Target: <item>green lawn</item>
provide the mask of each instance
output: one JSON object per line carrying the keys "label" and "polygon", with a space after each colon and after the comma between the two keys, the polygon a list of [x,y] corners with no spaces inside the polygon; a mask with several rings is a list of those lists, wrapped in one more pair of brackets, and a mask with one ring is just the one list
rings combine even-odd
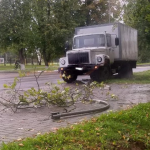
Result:
{"label": "green lawn", "polygon": [[1,150],[44,150],[48,149],[49,150],[128,150],[132,149],[135,150],[150,150],[150,102],[145,104],[140,104],[130,109],[124,110],[117,112],[112,112],[105,114],[101,115],[100,117],[94,118],[88,121],[84,121],[77,125],[72,125],[66,128],[59,129],[58,131],[54,133],[52,132],[48,134],[38,136],[34,138],[29,138],[22,141],[14,142],[7,145],[5,143],[1,148]]}
{"label": "green lawn", "polygon": [[150,65],[150,63],[137,63],[138,66],[149,65]]}
{"label": "green lawn", "polygon": [[[38,66],[40,65],[26,65],[25,67],[27,71],[42,70],[46,69],[45,68],[45,66],[43,65]],[[14,69],[15,67],[15,65],[9,65],[3,66],[5,65],[0,64],[0,71],[18,71]],[[57,64],[55,64],[51,65],[53,64],[49,65],[49,66],[47,70],[51,70],[50,71],[54,70],[58,70],[59,65]]]}
{"label": "green lawn", "polygon": [[107,81],[105,82],[107,83],[111,83],[126,84],[150,84],[150,70],[148,71],[141,72],[137,73],[134,73],[133,77],[130,79],[122,79],[114,78]]}

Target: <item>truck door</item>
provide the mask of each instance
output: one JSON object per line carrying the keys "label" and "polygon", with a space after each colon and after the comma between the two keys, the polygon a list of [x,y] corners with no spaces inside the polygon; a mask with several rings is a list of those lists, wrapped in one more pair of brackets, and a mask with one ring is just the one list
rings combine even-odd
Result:
{"label": "truck door", "polygon": [[107,55],[108,54],[110,58],[110,62],[113,63],[114,61],[114,48],[112,48],[111,37],[111,35],[110,34],[106,34],[106,45],[107,49],[106,47],[107,51]]}

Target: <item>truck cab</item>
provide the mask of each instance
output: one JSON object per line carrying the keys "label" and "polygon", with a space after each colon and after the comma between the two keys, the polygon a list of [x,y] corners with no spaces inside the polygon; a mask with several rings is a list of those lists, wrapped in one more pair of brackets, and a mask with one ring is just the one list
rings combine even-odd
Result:
{"label": "truck cab", "polygon": [[[111,41],[112,41],[112,37],[111,34],[104,32],[102,33],[97,33],[85,34],[75,35],[73,39],[73,43],[72,50],[67,51],[66,56],[67,57],[61,58],[60,59],[60,67],[63,78],[66,82],[71,82],[76,79],[78,75],[91,74],[101,66],[106,66],[106,64],[108,69],[109,67],[109,65],[114,62],[114,49],[113,49]],[[64,78],[69,75],[70,75],[68,78],[70,77],[70,80]],[[110,70],[108,70],[106,74],[104,76],[109,74]],[[74,77],[72,80],[71,77],[75,76]]]}
{"label": "truck cab", "polygon": [[[96,33],[92,34],[86,34],[74,36],[73,43],[73,50],[81,51],[85,49],[86,51],[86,49],[90,49],[91,51],[91,56],[92,54],[92,53],[97,54],[103,54],[107,55],[111,58],[110,62],[113,63],[114,59],[114,54],[112,49],[111,38],[111,34],[101,33],[94,34]],[[91,58],[91,63],[94,63],[95,65],[95,60]]]}

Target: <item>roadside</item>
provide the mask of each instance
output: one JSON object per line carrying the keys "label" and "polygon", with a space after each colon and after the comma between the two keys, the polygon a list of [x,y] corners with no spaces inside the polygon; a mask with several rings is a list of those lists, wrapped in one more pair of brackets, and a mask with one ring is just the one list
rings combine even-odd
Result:
{"label": "roadside", "polygon": [[25,140],[19,139],[16,141],[7,145],[3,145],[2,150],[17,150],[36,149],[41,150],[48,149],[59,150],[57,149],[72,150],[108,150],[112,149],[119,150],[146,150],[150,149],[150,122],[149,118],[150,114],[150,102],[145,104],[140,104],[137,106],[131,106],[124,110],[117,112],[111,112],[104,114],[99,117],[94,117],[89,120],[85,119],[80,123],[76,123],[76,125],[68,124],[68,127],[59,129],[57,127],[53,128],[52,132],[48,132],[47,134],[41,135],[38,134],[33,137],[35,138],[29,138]]}
{"label": "roadside", "polygon": [[[56,70],[58,70],[58,64],[52,64],[50,65],[48,66],[50,67],[45,67],[44,65],[38,66],[40,65],[27,65],[25,66],[25,70],[22,71],[28,72],[41,71],[45,71],[46,73],[46,71],[50,72]],[[19,69],[14,69],[14,65],[11,65],[3,66],[1,64],[0,69],[0,73],[17,73],[17,72],[21,70]]]}
{"label": "roadside", "polygon": [[[45,72],[59,71],[58,70],[59,65],[57,64],[52,64],[47,68],[45,68],[44,64],[43,66],[31,65],[26,65],[26,69],[24,71],[28,73],[36,71],[36,72],[45,70]],[[10,65],[4,66],[1,65],[0,68],[0,73],[16,73],[20,70],[19,69],[15,70],[14,67],[14,65],[8,66]],[[143,67],[150,66],[150,63],[140,63],[142,64],[137,64],[137,67]]]}
{"label": "roadside", "polygon": [[[43,69],[43,70],[32,71],[34,70],[27,71],[27,70],[21,72],[25,73],[25,76],[34,76],[34,74],[38,75],[39,73],[43,71],[43,73],[41,74],[58,74],[58,70],[48,70],[42,71],[45,69]],[[8,71],[0,71],[0,78],[3,78],[7,76],[8,78],[12,77],[10,78],[17,77],[19,76],[19,70],[13,71],[14,70],[10,71],[12,70]]]}
{"label": "roadside", "polygon": [[137,66],[150,66],[150,63],[137,63]]}
{"label": "roadside", "polygon": [[[0,70],[0,78],[6,77],[7,76],[8,78],[13,77],[17,77],[18,75],[19,70]],[[22,71],[25,72],[26,76],[33,76],[35,71],[36,75],[38,75],[42,70],[43,72],[44,68],[36,68],[38,69],[34,71],[33,69]],[[58,74],[58,69],[57,71],[58,66],[57,65],[54,67],[50,67],[50,69],[46,69],[42,74]],[[150,66],[140,66],[135,69],[133,69],[133,72],[142,72],[148,70],[150,70]]]}
{"label": "roadside", "polygon": [[[56,121],[51,119],[51,113],[54,112],[64,112],[64,110],[57,107],[52,106],[49,108],[43,107],[39,108],[25,109],[20,109],[16,114],[12,113],[10,109],[8,109],[2,110],[4,109],[1,105],[0,108],[0,121],[1,121],[0,128],[0,143],[5,142],[10,142],[14,140],[19,140],[23,138],[30,137],[45,133],[50,131],[54,131],[58,128],[63,127],[65,127],[71,124],[75,124],[86,119],[89,119],[96,116],[99,116],[101,113],[85,115],[83,116],[74,116],[61,118],[61,119]],[[110,88],[103,90],[99,88],[95,90],[95,93],[100,100],[104,100],[108,102],[111,106],[108,111],[103,112],[105,113],[111,111],[121,110],[129,107],[136,104],[141,103],[145,103],[150,102],[150,91],[149,93],[150,88],[150,84],[129,84],[128,85],[127,80],[124,80],[123,84],[113,83],[108,83],[110,87]],[[74,110],[75,111],[90,109],[98,107],[97,104],[88,104],[78,103],[77,106],[78,109]],[[145,81],[149,82],[150,80],[149,76],[149,72],[147,72],[143,74],[139,73],[138,76],[136,75],[135,81],[143,81],[140,79],[145,79]],[[7,96],[7,92],[4,91],[0,93],[2,95]],[[68,85],[73,86],[76,84],[74,83]]]}
{"label": "roadside", "polygon": [[[63,112],[64,110],[57,107],[51,106],[50,107],[50,108],[43,107],[39,108],[25,109],[20,109],[16,114],[12,113],[10,109],[8,109],[1,111],[0,116],[0,122],[1,120],[0,129],[0,139],[1,143],[4,142],[9,142],[14,140],[18,140],[22,139],[26,137],[30,137],[52,131],[56,129],[61,127],[65,127],[71,124],[75,124],[86,119],[89,119],[95,116],[99,116],[101,113],[85,115],[81,116],[73,116],[61,118],[60,120],[56,120],[56,121],[51,119],[51,113],[54,112]],[[107,111],[103,113],[105,113],[109,111],[114,111],[124,109],[133,105],[140,103],[145,103],[150,102],[150,98],[149,100],[150,94],[149,90],[150,88],[150,84],[124,84],[110,84],[111,89],[109,90],[104,90],[98,89],[95,91],[100,100],[104,100],[108,102],[110,105],[110,109]],[[96,103],[94,104],[89,104],[77,103],[77,109],[73,111],[79,111],[99,107]],[[0,109],[2,110],[3,108],[1,105]],[[3,94],[8,94],[4,92],[3,92]]]}

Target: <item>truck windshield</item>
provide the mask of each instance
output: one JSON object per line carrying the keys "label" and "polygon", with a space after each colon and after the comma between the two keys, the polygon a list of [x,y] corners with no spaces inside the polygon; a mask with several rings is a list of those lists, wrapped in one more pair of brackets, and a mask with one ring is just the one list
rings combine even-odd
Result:
{"label": "truck windshield", "polygon": [[73,47],[74,49],[88,47],[104,47],[105,45],[105,38],[104,34],[92,34],[94,35],[89,35],[79,36],[74,38],[74,43]]}

